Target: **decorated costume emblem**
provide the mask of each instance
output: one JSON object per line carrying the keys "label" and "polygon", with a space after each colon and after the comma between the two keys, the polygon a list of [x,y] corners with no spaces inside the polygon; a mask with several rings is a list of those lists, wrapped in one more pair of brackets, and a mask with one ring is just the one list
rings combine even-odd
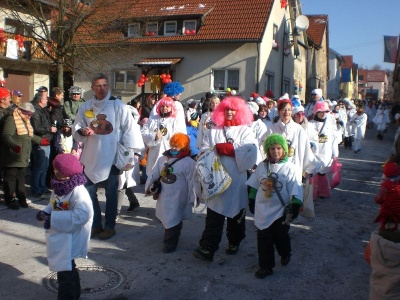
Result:
{"label": "decorated costume emblem", "polygon": [[96,116],[96,120],[94,120],[90,123],[90,127],[94,132],[96,134],[101,135],[105,135],[110,134],[113,130],[113,126],[107,119],[106,121],[107,116],[104,114],[99,114]]}
{"label": "decorated costume emblem", "polygon": [[290,157],[294,156],[295,152],[295,149],[292,147],[291,146],[292,142],[288,140],[287,139],[288,149],[288,157]]}

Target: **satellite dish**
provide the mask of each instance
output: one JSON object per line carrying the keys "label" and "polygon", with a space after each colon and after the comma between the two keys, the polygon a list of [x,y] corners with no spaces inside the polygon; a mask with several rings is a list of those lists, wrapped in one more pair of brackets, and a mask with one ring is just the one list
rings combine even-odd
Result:
{"label": "satellite dish", "polygon": [[307,17],[305,15],[301,15],[297,17],[295,21],[295,26],[298,30],[303,31],[307,29],[308,29],[309,25],[309,21]]}

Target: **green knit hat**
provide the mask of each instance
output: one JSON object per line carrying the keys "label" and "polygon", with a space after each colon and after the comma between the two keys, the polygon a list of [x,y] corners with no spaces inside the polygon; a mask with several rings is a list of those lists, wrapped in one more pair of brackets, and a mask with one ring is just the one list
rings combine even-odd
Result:
{"label": "green knit hat", "polygon": [[287,142],[282,135],[278,134],[275,133],[268,136],[264,142],[263,148],[264,146],[264,151],[268,157],[269,155],[269,149],[273,144],[277,144],[281,145],[284,151],[285,156],[289,155],[288,154],[288,147]]}

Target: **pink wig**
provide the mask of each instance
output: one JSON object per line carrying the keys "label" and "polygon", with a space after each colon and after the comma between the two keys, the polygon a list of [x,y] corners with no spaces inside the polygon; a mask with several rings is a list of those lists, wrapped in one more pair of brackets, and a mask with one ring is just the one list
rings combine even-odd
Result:
{"label": "pink wig", "polygon": [[176,117],[177,111],[176,107],[175,102],[171,97],[165,97],[161,99],[160,100],[157,105],[156,111],[158,115],[161,115],[160,111],[162,106],[167,106],[171,107],[171,117]]}
{"label": "pink wig", "polygon": [[223,126],[225,122],[225,110],[229,108],[236,111],[234,119],[238,125],[250,125],[253,121],[253,115],[247,105],[245,100],[238,96],[228,96],[222,100],[220,104],[216,107],[213,113],[212,118],[213,122],[218,126]]}

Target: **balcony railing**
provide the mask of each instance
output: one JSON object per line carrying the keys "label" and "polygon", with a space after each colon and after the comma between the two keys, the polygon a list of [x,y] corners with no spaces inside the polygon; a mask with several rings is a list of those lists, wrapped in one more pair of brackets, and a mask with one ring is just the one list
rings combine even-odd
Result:
{"label": "balcony railing", "polygon": [[[43,61],[50,62],[52,61],[44,52],[39,46],[39,44],[32,38],[27,36],[19,35],[22,37],[23,41],[31,41],[30,54],[31,61]],[[7,40],[12,39],[16,40],[17,34],[10,33],[6,32],[3,32],[6,42],[4,43],[3,44],[0,40],[0,57],[5,56],[6,56],[7,46]],[[27,57],[27,53],[20,51],[18,45],[18,59],[26,59]],[[52,51],[49,46],[47,50],[51,55],[53,51]],[[44,43],[46,43],[45,40]],[[28,51],[28,49],[25,50]]]}

